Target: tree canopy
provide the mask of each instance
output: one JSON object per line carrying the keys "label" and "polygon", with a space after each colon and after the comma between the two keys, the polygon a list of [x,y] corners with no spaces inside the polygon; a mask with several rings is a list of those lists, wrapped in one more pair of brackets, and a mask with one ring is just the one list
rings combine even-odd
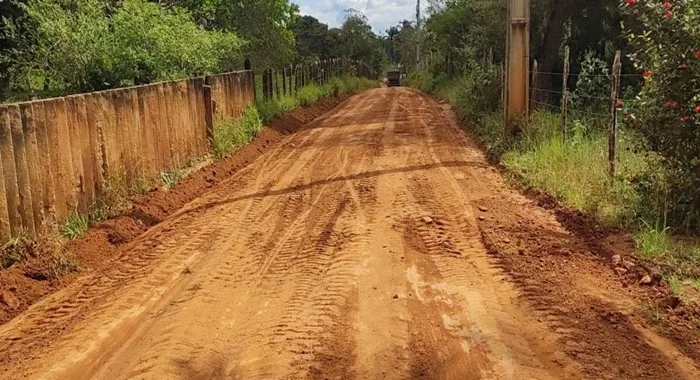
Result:
{"label": "tree canopy", "polygon": [[3,17],[0,21],[0,98],[20,99],[110,88],[233,70],[242,68],[243,58],[250,58],[254,68],[282,67],[293,63],[310,62],[343,56],[364,61],[379,72],[385,60],[385,54],[378,36],[374,34],[365,16],[360,12],[348,10],[346,19],[341,28],[331,28],[310,16],[299,16],[299,7],[288,0],[10,0],[0,2]]}

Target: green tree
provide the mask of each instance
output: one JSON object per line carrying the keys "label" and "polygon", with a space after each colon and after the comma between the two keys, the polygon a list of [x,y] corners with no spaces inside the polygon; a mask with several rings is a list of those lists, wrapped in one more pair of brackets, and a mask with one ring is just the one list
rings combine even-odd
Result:
{"label": "green tree", "polygon": [[8,33],[15,47],[10,55],[15,90],[31,92],[37,89],[46,89],[60,93],[96,90],[218,72],[231,60],[240,60],[243,41],[231,33],[208,31],[195,23],[187,11],[179,7],[164,8],[160,5],[142,0],[125,0],[116,4],[102,0],[29,0],[23,7],[27,21],[33,27],[26,33],[22,33],[12,24],[6,23]]}
{"label": "green tree", "polygon": [[645,136],[651,148],[663,155],[670,176],[669,215],[672,221],[696,232],[700,230],[700,3],[692,0],[679,0],[672,2],[644,2],[624,3],[622,9],[628,17],[626,32],[633,50],[631,57],[638,68],[644,72],[645,84],[640,92],[631,124]]}
{"label": "green tree", "polygon": [[315,18],[311,16],[303,16],[296,19],[291,28],[296,38],[296,59],[302,61],[315,61],[330,58],[332,49],[335,42],[329,32],[328,25],[320,22]]}
{"label": "green tree", "polygon": [[255,67],[265,67],[278,66],[290,63],[295,53],[294,34],[290,28],[298,16],[299,7],[288,0],[162,0],[167,4],[179,6],[188,9],[193,15],[194,19],[209,30],[217,30],[230,31],[249,42],[245,52],[252,60]]}
{"label": "green tree", "polygon": [[346,18],[342,26],[339,31],[337,55],[348,57],[355,60],[361,61],[369,65],[377,72],[381,72],[387,59],[378,37],[372,30],[365,15],[358,11],[351,9],[346,11]]}

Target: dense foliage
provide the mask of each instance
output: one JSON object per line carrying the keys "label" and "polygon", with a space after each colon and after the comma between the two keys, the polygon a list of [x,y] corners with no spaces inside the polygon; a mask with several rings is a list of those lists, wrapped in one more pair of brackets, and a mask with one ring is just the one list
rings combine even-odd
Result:
{"label": "dense foliage", "polygon": [[[58,0],[29,0],[20,6],[24,11],[23,22],[6,23],[6,32],[15,45],[4,56],[10,67],[11,83],[15,91],[32,92],[38,89],[58,93],[95,90],[216,72],[230,60],[241,60],[242,40],[232,33],[205,30],[194,22],[188,12],[179,8],[167,8],[141,0],[124,0],[117,8],[102,0],[80,0],[69,2]],[[17,25],[25,25],[22,32]]]}
{"label": "dense foliage", "polygon": [[287,0],[255,0],[245,1],[211,0],[10,0],[0,2],[0,100],[7,101],[104,89],[241,69],[245,58],[249,58],[256,70],[299,63],[309,63],[336,57],[348,57],[368,63],[379,73],[386,59],[379,37],[375,35],[363,14],[350,9],[341,28],[331,28],[310,16],[298,17],[298,6]]}
{"label": "dense foliage", "polygon": [[269,67],[286,63],[294,57],[294,35],[290,28],[298,15],[299,7],[287,0],[248,0],[244,1],[222,0],[165,0],[161,1],[151,0],[157,3],[164,3],[178,6],[190,11],[197,22],[208,30],[221,30],[233,33],[249,42],[245,52],[258,67]]}
{"label": "dense foliage", "polygon": [[668,205],[670,218],[690,229],[700,230],[700,3],[692,0],[677,0],[672,2],[640,1],[626,0],[621,8],[629,18],[627,22],[627,35],[634,53],[630,55],[639,69],[644,72],[645,84],[639,95],[630,123],[645,136],[650,148],[662,154],[669,174]]}

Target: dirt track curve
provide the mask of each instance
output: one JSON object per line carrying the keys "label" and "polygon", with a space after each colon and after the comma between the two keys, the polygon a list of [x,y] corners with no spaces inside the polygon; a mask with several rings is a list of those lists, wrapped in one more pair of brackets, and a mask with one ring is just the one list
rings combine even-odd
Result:
{"label": "dirt track curve", "polygon": [[[410,89],[382,88],[357,95],[268,151],[251,165],[125,247],[120,258],[101,271],[83,277],[0,328],[0,378],[87,379],[529,379],[623,378],[700,379],[695,361],[633,318],[634,300],[610,275],[598,268],[583,244],[562,228],[552,214],[504,186],[474,144],[460,131],[450,110],[427,97]],[[568,271],[561,260],[577,265],[578,271]],[[552,246],[564,255],[543,255]],[[540,270],[533,269],[521,258],[530,258]]]}

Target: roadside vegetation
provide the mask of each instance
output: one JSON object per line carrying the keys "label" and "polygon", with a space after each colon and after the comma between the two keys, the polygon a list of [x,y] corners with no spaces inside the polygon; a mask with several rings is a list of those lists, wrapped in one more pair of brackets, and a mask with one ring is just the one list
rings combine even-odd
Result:
{"label": "roadside vegetation", "polygon": [[369,64],[375,72],[380,72],[387,59],[381,38],[373,32],[366,17],[360,12],[348,9],[343,26],[331,28],[310,16],[299,16],[299,6],[288,0],[253,0],[243,3],[234,1],[146,0],[9,0],[0,3],[0,101],[7,102],[49,97],[214,74],[242,69],[245,58],[249,58],[256,71],[299,64],[307,64],[327,59],[345,57]]}
{"label": "roadside vegetation", "polygon": [[256,108],[251,106],[245,110],[241,118],[237,119],[219,119],[215,122],[214,129],[214,136],[212,142],[212,152],[215,159],[220,159],[224,158],[238,148],[242,147],[259,134],[262,129],[262,121]]}
{"label": "roadside vegetation", "polygon": [[230,119],[220,118],[215,121],[214,134],[212,145],[212,153],[215,159],[221,159],[243,146],[259,134],[264,124],[283,114],[290,112],[300,107],[307,107],[322,99],[334,96],[341,96],[353,92],[359,92],[377,86],[376,82],[365,78],[344,76],[331,78],[328,82],[322,85],[312,83],[299,89],[295,95],[284,95],[268,99],[258,99],[254,106],[249,107],[239,119]]}
{"label": "roadside vegetation", "polygon": [[62,250],[57,240],[53,237],[45,236],[39,241],[34,240],[29,238],[25,232],[20,232],[12,239],[0,248],[0,269],[8,269],[29,259],[34,258],[38,258],[39,260],[28,273],[34,278],[41,280],[58,281],[62,277],[80,270],[80,265],[73,255]]}
{"label": "roadside vegetation", "polygon": [[[432,8],[427,23],[429,43],[423,55],[428,57],[422,69],[409,74],[409,84],[451,103],[463,123],[482,145],[491,161],[502,164],[515,185],[544,191],[570,207],[593,216],[603,225],[628,230],[634,234],[639,259],[651,270],[662,277],[671,291],[687,302],[698,302],[700,295],[700,155],[700,103],[699,92],[700,56],[697,30],[700,8],[692,2],[620,2],[619,7],[611,7],[592,0],[563,11],[571,24],[570,34],[552,42],[551,38],[534,39],[532,48],[539,64],[540,78],[533,85],[533,107],[529,119],[520,121],[519,133],[510,136],[504,132],[501,96],[504,55],[501,31],[506,9],[487,5],[496,2],[489,0],[471,1],[453,0]],[[610,69],[615,49],[624,53],[622,85],[618,103],[617,170],[614,178],[610,178],[608,168],[608,132],[610,121]],[[572,74],[568,81],[568,135],[563,138],[559,108],[562,84],[563,48],[567,44],[572,50]],[[542,1],[546,6],[533,8],[533,23],[540,27],[532,33],[554,32],[546,17],[565,2]],[[409,65],[415,56],[407,50],[397,59]],[[597,17],[582,19],[570,11],[593,12]],[[593,19],[604,24],[605,28],[587,26]],[[468,22],[474,17],[492,22]],[[399,26],[397,40],[402,38]]]}

